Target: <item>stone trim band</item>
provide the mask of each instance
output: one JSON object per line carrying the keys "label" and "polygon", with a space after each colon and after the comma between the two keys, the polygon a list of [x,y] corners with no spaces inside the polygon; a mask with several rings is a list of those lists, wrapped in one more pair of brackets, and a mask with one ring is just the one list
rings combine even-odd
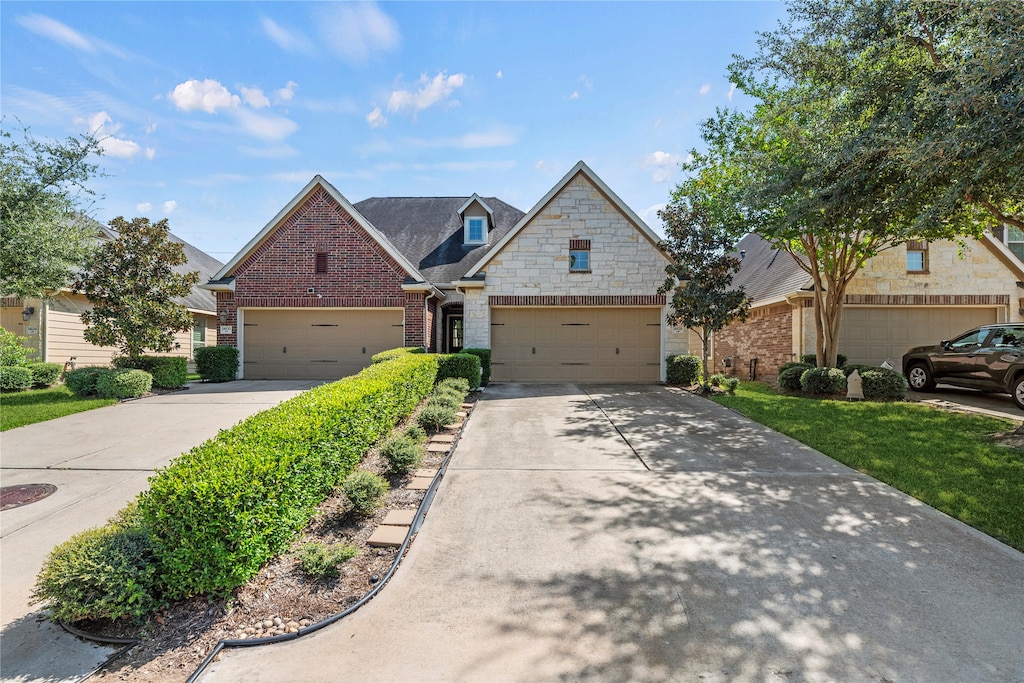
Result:
{"label": "stone trim band", "polygon": [[867,295],[847,294],[844,299],[844,304],[861,305],[917,305],[940,306],[958,306],[1007,305],[1011,302],[1009,295],[884,295],[879,294]]}
{"label": "stone trim band", "polygon": [[575,296],[563,295],[527,295],[523,296],[491,295],[487,298],[489,306],[664,306],[667,298],[663,295],[579,295]]}

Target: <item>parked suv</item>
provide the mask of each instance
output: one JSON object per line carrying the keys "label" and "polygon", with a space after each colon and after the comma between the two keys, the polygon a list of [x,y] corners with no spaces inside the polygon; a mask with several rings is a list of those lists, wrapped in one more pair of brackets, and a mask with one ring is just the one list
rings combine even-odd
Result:
{"label": "parked suv", "polygon": [[1009,393],[1018,407],[1024,410],[1024,324],[1007,323],[977,327],[951,340],[943,341],[938,345],[911,348],[903,357],[903,370],[912,391],[931,391],[937,382],[958,386],[1005,393]]}

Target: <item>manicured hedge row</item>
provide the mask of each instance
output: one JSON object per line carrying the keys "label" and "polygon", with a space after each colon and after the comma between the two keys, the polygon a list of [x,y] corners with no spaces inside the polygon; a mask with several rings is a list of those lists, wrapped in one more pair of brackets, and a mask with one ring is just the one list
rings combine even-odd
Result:
{"label": "manicured hedge row", "polygon": [[424,353],[424,347],[404,347],[386,350],[378,353],[371,357],[371,363],[375,364],[387,361],[406,354],[420,354]]}
{"label": "manicured hedge row", "polygon": [[463,348],[462,353],[474,355],[480,359],[481,369],[481,376],[480,385],[486,385],[489,383],[491,376],[491,350],[486,348]]}
{"label": "manicured hedge row", "polygon": [[32,385],[32,372],[28,367],[20,366],[0,366],[0,390],[7,391],[19,391],[29,389]]}
{"label": "manicured hedge row", "polygon": [[675,385],[690,386],[698,382],[701,370],[702,362],[701,358],[693,355],[670,355],[666,357],[666,383],[670,385]]}
{"label": "manicured hedge row", "polygon": [[294,534],[305,525],[319,503],[351,472],[372,444],[415,408],[431,391],[437,374],[438,356],[403,353],[389,362],[375,364],[354,376],[310,390],[274,408],[251,417],[176,459],[150,480],[150,489],[140,496],[140,513],[150,529],[164,593],[171,599],[227,593],[252,577],[265,562],[284,549]]}
{"label": "manicured hedge row", "polygon": [[472,391],[480,387],[482,372],[480,357],[467,353],[458,353],[456,354],[443,354],[438,356],[439,362],[437,377],[438,382],[451,378],[462,378],[467,380]]}
{"label": "manicured hedge row", "polygon": [[148,373],[153,377],[153,385],[161,388],[174,389],[184,386],[188,381],[187,358],[179,356],[152,356],[144,355],[135,358],[131,358],[123,356],[114,358],[112,363],[115,368],[139,369]]}

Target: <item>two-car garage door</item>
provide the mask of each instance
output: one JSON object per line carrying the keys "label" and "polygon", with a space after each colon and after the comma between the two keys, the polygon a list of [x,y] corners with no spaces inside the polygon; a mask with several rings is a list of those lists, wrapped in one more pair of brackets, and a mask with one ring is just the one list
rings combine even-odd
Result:
{"label": "two-car garage door", "polygon": [[616,308],[582,307],[575,308],[559,307],[493,307],[491,313],[492,379],[496,381],[561,382],[657,382],[660,377],[661,308],[623,307]]}
{"label": "two-car garage door", "polygon": [[243,309],[243,372],[246,379],[336,379],[357,373],[370,364],[372,355],[384,350],[404,346],[403,326],[404,314],[402,309],[351,309],[347,310],[315,309]]}
{"label": "two-car garage door", "polygon": [[915,307],[848,307],[844,308],[839,347],[839,351],[848,357],[850,362],[877,365],[888,359],[896,368],[900,368],[903,355],[913,346],[937,344],[942,340],[949,339],[976,326],[998,322],[996,308],[938,307],[925,306]]}

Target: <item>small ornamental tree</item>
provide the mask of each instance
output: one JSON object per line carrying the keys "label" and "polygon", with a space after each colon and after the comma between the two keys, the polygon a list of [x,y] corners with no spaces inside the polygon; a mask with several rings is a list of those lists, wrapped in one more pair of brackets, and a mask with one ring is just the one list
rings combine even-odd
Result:
{"label": "small ornamental tree", "polygon": [[83,337],[93,345],[114,346],[131,359],[137,359],[145,350],[168,352],[175,348],[174,333],[190,330],[194,322],[186,307],[175,302],[174,298],[187,296],[199,279],[198,272],[179,273],[175,268],[185,265],[187,261],[182,244],[168,241],[169,229],[166,218],[152,224],[148,218],[136,218],[129,222],[120,216],[110,222],[110,227],[120,235],[117,239],[105,242],[97,250],[75,284],[75,289],[85,294],[93,305],[93,309],[81,315],[86,327]]}
{"label": "small ornamental tree", "polygon": [[745,320],[749,310],[749,299],[742,288],[731,289],[732,278],[740,266],[740,259],[734,255],[735,244],[744,232],[743,223],[732,199],[728,174],[709,157],[700,157],[688,166],[698,173],[677,187],[669,204],[658,215],[664,222],[666,237],[660,246],[673,260],[666,268],[667,277],[659,292],[671,294],[672,312],[666,317],[669,324],[699,331],[702,343],[703,375],[702,389],[708,392],[710,385],[710,342],[712,335],[737,320]]}

